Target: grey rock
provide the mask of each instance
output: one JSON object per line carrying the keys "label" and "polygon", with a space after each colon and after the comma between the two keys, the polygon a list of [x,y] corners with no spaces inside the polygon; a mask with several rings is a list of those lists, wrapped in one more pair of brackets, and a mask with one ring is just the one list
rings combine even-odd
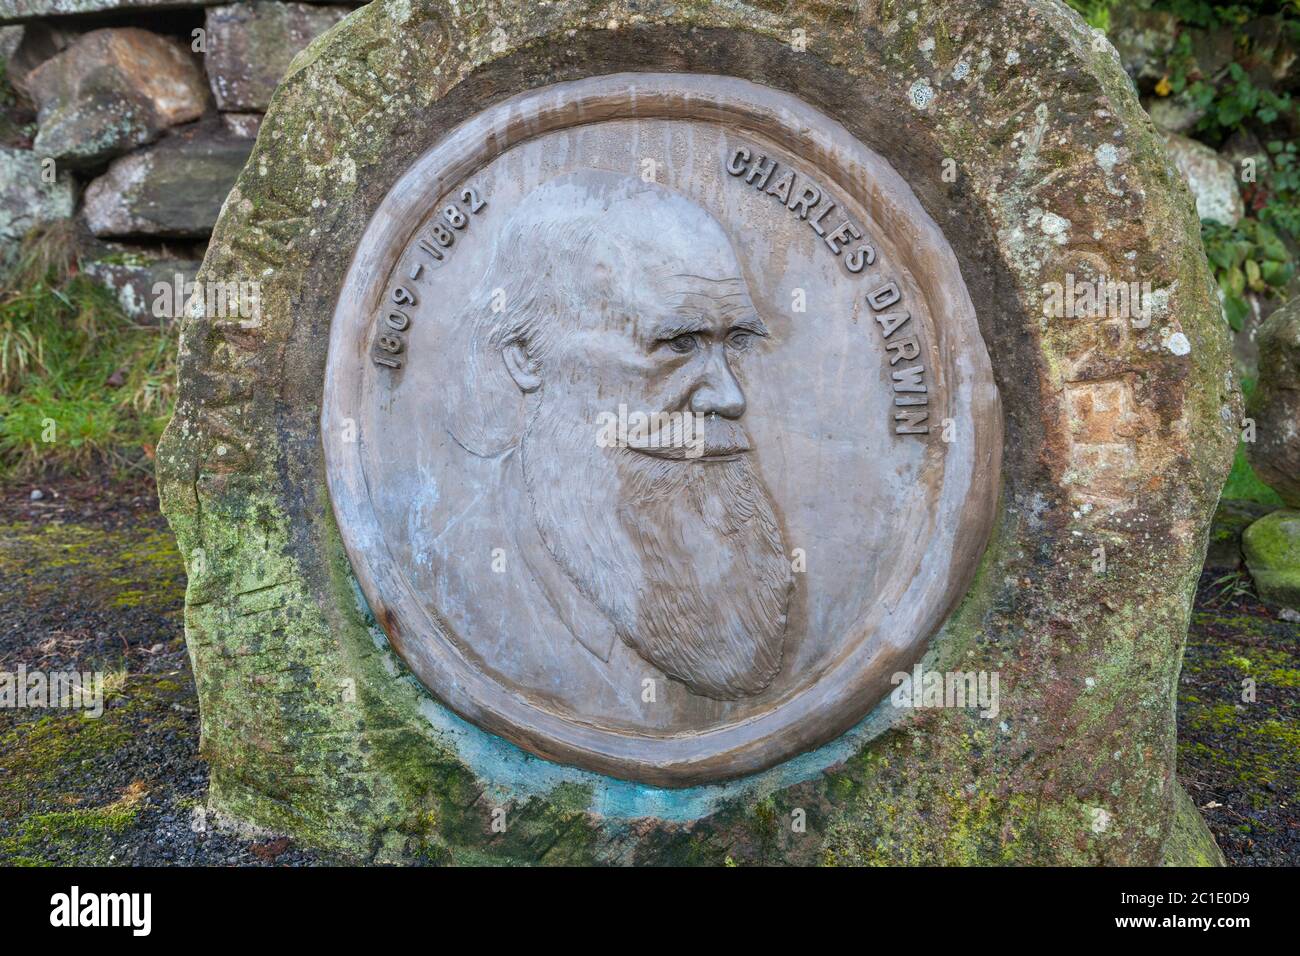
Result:
{"label": "grey rock", "polygon": [[211,231],[222,206],[252,148],[252,141],[235,137],[218,125],[207,124],[167,137],[157,144],[114,161],[107,171],[87,187],[84,214],[91,233],[104,238],[147,236],[175,238],[205,238]]}
{"label": "grey rock", "polygon": [[256,139],[262,120],[262,113],[223,113],[221,117],[225,128],[234,135],[241,138]]}
{"label": "grey rock", "polygon": [[206,66],[212,90],[221,111],[264,111],[269,104],[271,96],[296,54],[318,35],[332,27],[351,11],[344,6],[326,6],[253,0],[248,2],[210,8],[206,15],[207,43]]}
{"label": "grey rock", "polygon": [[1255,420],[1256,441],[1247,445],[1248,458],[1261,479],[1279,494],[1289,507],[1300,508],[1300,297],[1273,313],[1259,330],[1259,381],[1248,408],[1248,415]]}
{"label": "grey rock", "polygon": [[113,292],[126,314],[139,321],[165,323],[176,318],[183,311],[177,305],[183,303],[186,289],[193,281],[201,263],[199,259],[181,258],[151,249],[108,246],[94,257],[82,256],[80,262],[82,272]]}
{"label": "grey rock", "polygon": [[[77,17],[105,12],[124,11],[139,11],[148,12],[213,6],[221,0],[0,0],[0,24],[28,23],[68,17]],[[359,2],[351,6],[361,6]]]}
{"label": "grey rock", "polygon": [[1197,213],[1201,219],[1215,221],[1229,226],[1237,224],[1244,213],[1244,204],[1237,187],[1237,172],[1233,165],[1204,144],[1173,133],[1164,133],[1163,138],[1171,159],[1188,185],[1195,199]]}
{"label": "grey rock", "polygon": [[1239,173],[1244,169],[1246,160],[1252,161],[1257,179],[1261,178],[1270,164],[1270,156],[1265,146],[1258,137],[1246,130],[1238,130],[1229,137],[1219,149],[1219,155],[1232,164]]}
{"label": "grey rock", "polygon": [[40,159],[33,151],[0,147],[0,274],[12,265],[23,236],[31,228],[71,216],[75,206],[75,187],[66,175],[59,175],[54,182],[47,182]]}
{"label": "grey rock", "polygon": [[77,169],[95,165],[156,139],[168,127],[201,117],[207,98],[203,77],[194,58],[177,41],[137,28],[95,30],[28,73],[26,81],[38,109],[39,131],[34,144],[35,151]]}
{"label": "grey rock", "polygon": [[1278,509],[1254,523],[1243,533],[1243,551],[1247,567],[1255,584],[1259,596],[1266,601],[1300,611],[1300,509]]}
{"label": "grey rock", "polygon": [[27,77],[36,68],[68,47],[76,38],[77,34],[45,22],[34,22],[25,26],[5,28],[18,31],[20,35],[19,41],[14,48],[5,52],[7,78],[11,85],[21,98],[29,103],[33,102],[27,83]]}
{"label": "grey rock", "polygon": [[1238,32],[1249,39],[1252,60],[1254,65],[1251,71],[1252,79],[1258,84],[1288,90],[1300,89],[1300,41],[1282,17],[1260,17],[1244,25]]}
{"label": "grey rock", "polygon": [[1196,70],[1202,78],[1209,79],[1217,77],[1234,59],[1236,39],[1236,31],[1226,28],[1209,30],[1190,30],[1192,56]]}
{"label": "grey rock", "polygon": [[34,115],[26,98],[13,82],[15,72],[22,72],[21,64],[15,69],[15,56],[22,43],[24,28],[20,26],[0,27],[0,145],[22,148],[29,148],[34,131]]}
{"label": "grey rock", "polygon": [[1182,133],[1192,128],[1205,114],[1205,108],[1196,105],[1183,96],[1156,98],[1150,101],[1147,106],[1149,114],[1158,127],[1170,133]]}
{"label": "grey rock", "polygon": [[213,0],[0,0],[0,24],[19,23],[69,16],[77,16],[117,10],[158,10],[208,6]]}
{"label": "grey rock", "polygon": [[1112,14],[1112,23],[1108,36],[1118,52],[1124,68],[1135,81],[1146,79],[1159,79],[1163,74],[1163,65],[1176,40],[1178,19],[1175,14],[1165,11],[1140,10],[1129,4],[1121,4]]}
{"label": "grey rock", "polygon": [[1249,526],[1272,510],[1270,506],[1247,501],[1222,500],[1219,504],[1214,515],[1207,547],[1205,567],[1209,569],[1227,571],[1237,570],[1243,566],[1242,545],[1242,535]]}
{"label": "grey rock", "polygon": [[12,56],[16,49],[20,45],[23,33],[23,28],[18,26],[0,27],[0,58],[7,61]]}
{"label": "grey rock", "polygon": [[1122,64],[1133,80],[1145,89],[1170,72],[1170,57],[1183,34],[1190,40],[1191,63],[1187,65],[1190,78],[1211,79],[1217,77],[1234,59],[1235,33],[1229,29],[1204,30],[1191,27],[1181,21],[1176,13],[1166,10],[1149,10],[1136,3],[1120,3],[1112,13],[1108,36],[1119,53]]}

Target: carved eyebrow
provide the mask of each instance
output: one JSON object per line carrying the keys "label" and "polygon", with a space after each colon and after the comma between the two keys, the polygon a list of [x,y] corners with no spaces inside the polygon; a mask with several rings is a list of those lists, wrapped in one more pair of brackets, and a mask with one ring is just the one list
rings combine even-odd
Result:
{"label": "carved eyebrow", "polygon": [[677,316],[663,320],[655,325],[652,335],[657,341],[667,341],[684,334],[695,333],[706,333],[711,331],[711,325],[702,318],[685,316]]}
{"label": "carved eyebrow", "polygon": [[[684,334],[699,333],[712,333],[713,325],[703,318],[685,316],[666,319],[657,324],[653,330],[653,338],[658,341],[667,341]],[[766,338],[771,334],[764,322],[755,313],[746,313],[730,323],[726,332],[743,331]]]}
{"label": "carved eyebrow", "polygon": [[739,318],[732,323],[729,331],[745,331],[763,337],[768,337],[770,333],[768,328],[759,316],[751,312]]}

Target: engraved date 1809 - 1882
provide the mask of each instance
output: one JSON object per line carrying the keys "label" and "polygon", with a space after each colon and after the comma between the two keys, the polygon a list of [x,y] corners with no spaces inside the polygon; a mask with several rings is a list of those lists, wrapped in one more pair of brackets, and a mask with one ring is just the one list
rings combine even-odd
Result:
{"label": "engraved date 1809 - 1882", "polygon": [[376,365],[396,370],[403,368],[407,334],[411,323],[410,312],[418,303],[417,287],[427,267],[436,271],[449,261],[457,233],[466,229],[472,218],[481,213],[488,203],[475,186],[466,186],[459,194],[460,202],[446,203],[415,237],[412,261],[407,271],[407,283],[392,287],[376,321],[371,356]]}

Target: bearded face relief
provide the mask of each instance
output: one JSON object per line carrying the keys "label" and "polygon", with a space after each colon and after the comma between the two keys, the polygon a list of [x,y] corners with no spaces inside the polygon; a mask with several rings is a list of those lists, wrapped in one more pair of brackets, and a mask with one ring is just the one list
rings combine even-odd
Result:
{"label": "bearded face relief", "polygon": [[[545,759],[658,786],[684,786],[751,774],[835,738],[889,694],[889,675],[914,663],[975,565],[953,561],[954,542],[983,544],[993,501],[986,467],[1001,447],[991,373],[954,256],[907,186],[886,164],[831,121],[782,93],[721,78],[628,74],[542,88],[475,116],[417,161],[381,204],[361,241],[334,315],[322,421],[333,506],[359,585],[387,643],[426,687],[433,702]],[[811,118],[821,137],[815,163],[791,148]],[[947,445],[937,435],[946,419],[971,440]]]}
{"label": "bearded face relief", "polygon": [[[508,239],[492,263],[510,293],[488,336],[529,405],[519,452],[529,505],[546,550],[582,594],[611,619],[619,638],[646,660],[699,695],[726,700],[759,692],[771,683],[780,665],[793,575],[773,503],[753,463],[751,440],[745,431],[746,397],[739,375],[747,353],[768,338],[725,232],[707,213],[677,194],[631,177],[589,171],[545,184],[525,199],[504,231]],[[530,288],[509,280],[509,266],[522,248],[540,249],[546,265]],[[574,473],[588,478],[581,497],[566,490]],[[642,429],[598,427],[630,416]],[[555,223],[554,209],[566,209],[563,224]]]}

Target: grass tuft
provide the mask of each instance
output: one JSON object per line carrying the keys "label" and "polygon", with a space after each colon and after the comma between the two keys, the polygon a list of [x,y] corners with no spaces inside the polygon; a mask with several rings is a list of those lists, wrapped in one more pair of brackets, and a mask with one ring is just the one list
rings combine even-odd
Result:
{"label": "grass tuft", "polygon": [[[1277,492],[1267,485],[1257,476],[1246,455],[1246,448],[1244,442],[1239,440],[1231,470],[1221,494],[1221,500],[1232,500],[1250,501],[1280,507],[1284,504]],[[1243,393],[1248,403],[1252,396],[1257,383],[1256,378],[1243,376],[1241,383]]]}
{"label": "grass tuft", "polygon": [[77,272],[72,224],[61,223],[29,234],[0,302],[0,477],[27,478],[43,474],[84,474],[106,466],[115,472],[150,471],[154,447],[170,413],[175,389],[175,331],[170,328],[135,324],[122,311],[111,292]]}

